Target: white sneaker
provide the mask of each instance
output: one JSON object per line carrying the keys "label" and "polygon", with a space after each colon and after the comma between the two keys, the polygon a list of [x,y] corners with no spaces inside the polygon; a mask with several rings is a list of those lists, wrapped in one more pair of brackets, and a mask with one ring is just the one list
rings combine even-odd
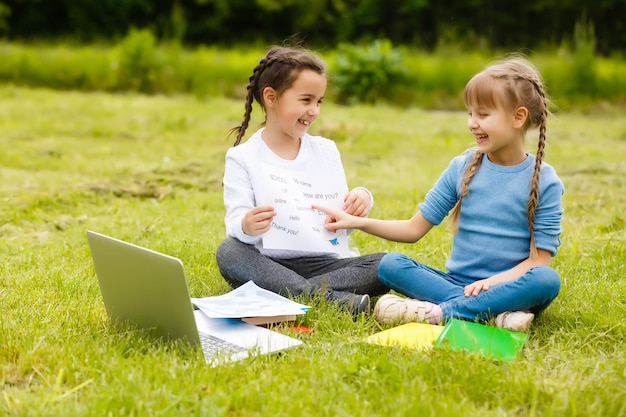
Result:
{"label": "white sneaker", "polygon": [[534,318],[534,314],[527,311],[513,311],[511,312],[505,312],[497,315],[494,322],[495,326],[501,328],[514,331],[521,332],[527,332],[529,329]]}
{"label": "white sneaker", "polygon": [[384,294],[377,302],[374,309],[374,316],[376,320],[382,323],[393,323],[400,322],[404,323],[415,322],[426,322],[432,324],[438,324],[442,319],[441,311],[438,305],[433,303],[407,298],[400,297],[392,294]]}

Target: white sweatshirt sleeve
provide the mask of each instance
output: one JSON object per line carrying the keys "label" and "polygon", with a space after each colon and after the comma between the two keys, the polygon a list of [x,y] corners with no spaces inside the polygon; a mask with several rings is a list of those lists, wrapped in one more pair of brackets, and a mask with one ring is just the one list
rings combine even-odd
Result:
{"label": "white sweatshirt sleeve", "polygon": [[225,221],[227,235],[234,237],[244,243],[253,244],[260,240],[260,236],[250,236],[245,234],[242,229],[242,221],[246,213],[256,205],[253,188],[242,152],[236,147],[228,150],[226,156],[225,167],[225,171],[223,179],[224,193],[224,202],[226,210]]}

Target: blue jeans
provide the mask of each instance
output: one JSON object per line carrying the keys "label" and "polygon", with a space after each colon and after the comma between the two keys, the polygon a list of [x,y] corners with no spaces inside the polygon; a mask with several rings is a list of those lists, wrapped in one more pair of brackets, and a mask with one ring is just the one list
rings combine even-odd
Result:
{"label": "blue jeans", "polygon": [[529,310],[536,314],[544,310],[558,295],[560,288],[560,278],[555,270],[547,266],[535,267],[516,280],[491,286],[487,291],[482,291],[476,296],[465,297],[463,287],[474,281],[428,267],[404,255],[397,253],[389,253],[382,258],[378,271],[380,279],[386,286],[409,297],[438,304],[441,308],[445,320],[452,318],[481,321],[506,311]]}

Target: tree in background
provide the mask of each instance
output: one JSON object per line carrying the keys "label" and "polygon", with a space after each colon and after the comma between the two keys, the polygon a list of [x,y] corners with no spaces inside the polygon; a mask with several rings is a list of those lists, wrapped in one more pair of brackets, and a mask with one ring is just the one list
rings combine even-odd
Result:
{"label": "tree in background", "polygon": [[333,47],[343,42],[368,42],[382,37],[394,43],[431,50],[443,43],[458,44],[475,47],[481,45],[503,49],[537,48],[566,42],[571,43],[576,23],[584,16],[595,27],[596,51],[603,54],[626,50],[626,0],[533,0],[510,3],[504,8],[499,0],[312,0],[305,1],[285,0],[0,0],[0,33],[9,40],[54,39],[70,39],[78,42],[117,41],[134,28],[151,30],[159,39],[172,39],[190,46],[199,45],[274,44],[297,33],[308,43],[320,47]]}

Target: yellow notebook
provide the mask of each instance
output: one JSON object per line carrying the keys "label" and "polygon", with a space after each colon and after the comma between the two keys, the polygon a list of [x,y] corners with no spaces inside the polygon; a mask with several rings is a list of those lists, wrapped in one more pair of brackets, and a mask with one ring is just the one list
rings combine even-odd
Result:
{"label": "yellow notebook", "polygon": [[433,325],[421,323],[407,323],[372,335],[367,338],[367,342],[381,345],[392,346],[397,346],[407,348],[422,350],[426,350],[432,348],[435,342],[443,330],[444,326]]}

